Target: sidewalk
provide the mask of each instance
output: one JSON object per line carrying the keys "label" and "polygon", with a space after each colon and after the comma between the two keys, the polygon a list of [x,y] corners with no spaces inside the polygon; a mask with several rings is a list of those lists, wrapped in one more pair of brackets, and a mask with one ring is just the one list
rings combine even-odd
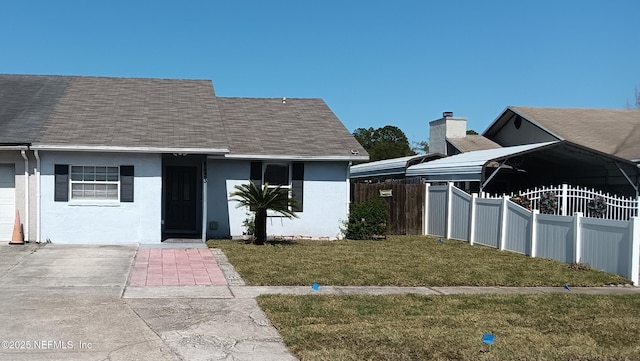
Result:
{"label": "sidewalk", "polygon": [[161,246],[131,245],[48,245],[0,246],[0,317],[3,321],[0,331],[4,341],[12,341],[14,348],[0,349],[0,359],[23,361],[59,359],[83,361],[173,360],[294,360],[277,331],[259,307],[255,298],[262,294],[330,295],[372,294],[376,295],[414,293],[436,297],[449,294],[523,293],[528,294],[562,293],[571,294],[640,294],[640,287],[603,287],[573,288],[569,291],[561,287],[512,288],[508,287],[364,287],[320,285],[315,291],[311,285],[291,286],[247,286],[221,251],[194,245]]}

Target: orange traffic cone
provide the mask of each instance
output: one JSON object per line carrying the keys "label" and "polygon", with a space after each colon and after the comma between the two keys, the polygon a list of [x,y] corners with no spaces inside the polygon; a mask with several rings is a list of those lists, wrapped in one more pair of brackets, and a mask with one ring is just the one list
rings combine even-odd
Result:
{"label": "orange traffic cone", "polygon": [[14,227],[11,242],[10,240],[9,244],[14,245],[18,245],[25,244],[23,236],[19,211],[17,209],[16,211],[16,215]]}

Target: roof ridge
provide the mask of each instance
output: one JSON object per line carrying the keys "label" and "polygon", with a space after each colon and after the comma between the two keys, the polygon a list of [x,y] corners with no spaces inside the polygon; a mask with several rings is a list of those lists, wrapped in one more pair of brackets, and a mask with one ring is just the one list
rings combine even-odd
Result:
{"label": "roof ridge", "polygon": [[36,77],[45,77],[68,78],[97,79],[107,79],[130,80],[158,80],[181,81],[213,82],[209,79],[198,79],[176,78],[167,78],[145,77],[136,77],[114,76],[88,75],[74,75],[52,74],[20,74],[4,73],[0,73],[0,76],[13,76]]}

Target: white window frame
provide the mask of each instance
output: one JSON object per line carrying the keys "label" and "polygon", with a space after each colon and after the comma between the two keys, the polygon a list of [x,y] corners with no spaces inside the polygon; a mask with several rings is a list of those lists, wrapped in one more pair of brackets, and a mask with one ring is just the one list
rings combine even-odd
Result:
{"label": "white window frame", "polygon": [[[120,165],[96,165],[76,164],[74,165],[70,165],[69,176],[69,201],[76,203],[90,202],[111,203],[119,203],[120,201],[121,180],[120,175]],[[94,192],[94,197],[89,198],[81,197],[74,197],[73,188],[74,184],[93,185],[116,185],[116,192],[117,198],[99,198],[95,197],[95,189]],[[89,180],[74,180],[74,167],[82,167],[83,179],[85,174],[85,168],[94,168],[94,176],[96,173],[95,168],[105,168],[105,180],[95,180],[95,176],[93,181]],[[109,173],[108,168],[115,168],[117,179],[116,181],[106,179]]]}
{"label": "white window frame", "polygon": [[[289,199],[293,198],[292,197],[292,162],[263,162],[262,169],[262,184],[266,184],[265,177],[266,170],[268,165],[283,165],[287,166],[288,170],[288,177],[287,175],[288,184],[284,185],[276,185],[269,184],[268,188],[277,188],[278,186],[282,189],[287,190],[287,194]],[[284,216],[274,211],[268,210],[267,215],[270,217],[284,217]],[[288,208],[291,210],[291,207]]]}

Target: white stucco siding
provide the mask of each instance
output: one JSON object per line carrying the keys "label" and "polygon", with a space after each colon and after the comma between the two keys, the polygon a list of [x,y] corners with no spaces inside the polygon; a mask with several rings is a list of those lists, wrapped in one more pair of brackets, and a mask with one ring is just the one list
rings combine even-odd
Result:
{"label": "white stucco siding", "polygon": [[[141,243],[160,243],[161,239],[162,163],[160,155],[148,154],[90,153],[54,152],[41,152],[42,165],[41,176],[41,201],[42,206],[41,241],[49,240],[54,243],[94,244]],[[134,165],[134,202],[128,203],[113,201],[88,201],[82,202],[71,200],[67,202],[54,202],[54,168],[55,164],[95,166],[111,166]]]}
{"label": "white stucco siding", "polygon": [[[348,162],[305,162],[304,175],[303,212],[298,213],[299,218],[289,219],[282,217],[269,217],[267,225],[268,235],[321,238],[327,238],[334,239],[339,235],[341,222],[347,218],[349,197],[349,186],[347,178]],[[208,186],[209,221],[218,221],[218,230],[208,230],[208,236],[215,237],[241,236],[244,230],[241,222],[247,217],[247,210],[242,208],[235,208],[236,202],[229,201],[229,193],[234,190],[234,186],[248,182],[250,169],[250,161],[224,161],[209,161],[208,166],[209,181]]]}

